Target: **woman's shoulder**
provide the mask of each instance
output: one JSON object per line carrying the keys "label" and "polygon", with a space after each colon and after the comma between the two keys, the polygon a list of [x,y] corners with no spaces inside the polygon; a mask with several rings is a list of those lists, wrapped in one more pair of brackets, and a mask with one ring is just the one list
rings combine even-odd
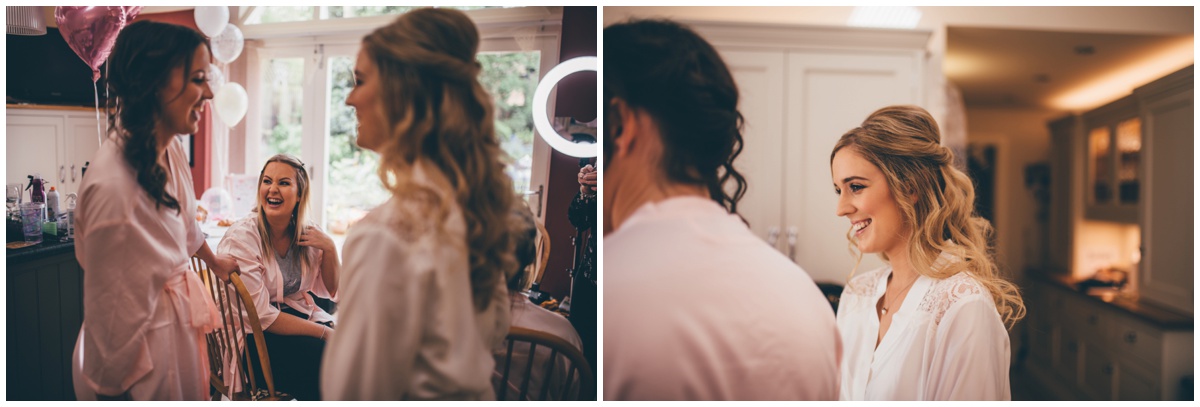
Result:
{"label": "woman's shoulder", "polygon": [[939,323],[948,310],[955,306],[976,302],[994,306],[994,302],[990,292],[970,271],[964,270],[946,278],[934,280],[933,284],[921,302],[920,309],[930,312],[935,316],[935,321]]}
{"label": "woman's shoulder", "polygon": [[881,275],[887,273],[890,268],[886,265],[857,275],[851,278],[843,291],[843,295],[849,294],[861,296],[872,296],[875,292]]}

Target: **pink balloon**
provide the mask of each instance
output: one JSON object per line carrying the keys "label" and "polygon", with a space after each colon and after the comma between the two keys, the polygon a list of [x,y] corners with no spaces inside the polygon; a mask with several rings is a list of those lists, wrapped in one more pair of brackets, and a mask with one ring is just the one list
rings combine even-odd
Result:
{"label": "pink balloon", "polygon": [[118,33],[126,24],[126,12],[123,6],[57,6],[55,12],[55,18],[60,32],[70,47],[93,71],[93,82],[97,81],[101,75],[98,68],[105,62],[115,43]]}

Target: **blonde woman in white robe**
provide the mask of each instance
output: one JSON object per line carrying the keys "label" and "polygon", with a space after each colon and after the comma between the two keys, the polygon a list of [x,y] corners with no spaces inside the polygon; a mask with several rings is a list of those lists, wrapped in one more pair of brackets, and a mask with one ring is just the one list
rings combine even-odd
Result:
{"label": "blonde woman in white robe", "polygon": [[852,277],[840,298],[837,320],[844,344],[840,398],[844,400],[1010,400],[1009,373],[1010,347],[1007,328],[1024,316],[1024,306],[1015,286],[1001,277],[987,247],[988,222],[974,214],[974,189],[968,176],[953,167],[951,150],[940,145],[938,125],[926,111],[916,106],[890,106],[874,112],[858,127],[849,131],[839,140],[830,156],[834,190],[838,195],[837,214],[851,221],[847,237],[859,253],[878,253],[889,265]]}
{"label": "blonde woman in white robe", "polygon": [[356,144],[380,154],[379,177],[393,196],[352,226],[344,246],[344,264],[340,283],[338,328],[325,351],[322,375],[323,397],[334,400],[495,399],[490,379],[494,365],[491,350],[503,340],[510,324],[505,277],[516,269],[507,218],[515,198],[511,180],[505,175],[500,146],[494,133],[491,97],[478,81],[479,32],[469,18],[458,10],[429,8],[410,11],[365,37],[354,68],[355,86],[345,102],[355,108],[359,126]]}
{"label": "blonde woman in white robe", "polygon": [[195,30],[175,25],[145,21],[126,26],[118,37],[109,61],[109,84],[113,86],[115,114],[109,119],[115,130],[100,147],[80,188],[75,253],[84,273],[83,289],[84,317],[72,359],[72,378],[78,400],[207,400],[209,369],[203,334],[216,327],[218,315],[198,276],[189,268],[192,255],[202,258],[217,274],[226,275],[236,267],[231,258],[217,258],[205,242],[195,217],[195,198],[188,159],[176,135],[196,133],[205,102],[213,97],[206,78],[211,57],[205,38]]}

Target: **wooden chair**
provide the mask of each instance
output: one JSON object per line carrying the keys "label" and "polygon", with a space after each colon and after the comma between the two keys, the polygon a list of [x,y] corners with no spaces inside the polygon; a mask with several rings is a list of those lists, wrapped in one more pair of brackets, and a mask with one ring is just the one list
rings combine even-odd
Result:
{"label": "wooden chair", "polygon": [[[215,331],[206,335],[210,365],[210,383],[213,389],[213,400],[224,398],[237,401],[253,400],[258,401],[291,399],[285,394],[275,390],[268,352],[256,309],[239,273],[235,272],[229,276],[229,281],[220,280],[200,259],[192,257],[192,267],[199,275],[221,314],[220,325]],[[248,334],[252,335],[258,358],[252,358],[245,342]],[[265,381],[262,388],[255,378],[255,365],[261,367]]]}
{"label": "wooden chair", "polygon": [[[514,393],[519,400],[596,400],[596,386],[594,373],[581,351],[563,339],[548,333],[516,327],[511,327],[505,342],[505,351],[496,353],[497,361],[494,384],[498,400],[507,400]],[[534,369],[543,373],[541,382],[531,392],[531,386]],[[540,352],[547,355],[543,366],[535,366],[535,360],[542,359],[535,356]],[[514,358],[514,350],[525,350],[529,352]],[[560,382],[550,379],[556,375],[566,379]],[[565,357],[566,361],[565,368],[560,369],[560,360]],[[579,386],[574,385],[577,377]]]}

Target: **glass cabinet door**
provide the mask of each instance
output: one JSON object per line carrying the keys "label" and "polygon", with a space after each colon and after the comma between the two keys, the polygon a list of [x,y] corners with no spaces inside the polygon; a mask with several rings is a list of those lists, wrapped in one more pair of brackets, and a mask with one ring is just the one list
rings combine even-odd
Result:
{"label": "glass cabinet door", "polygon": [[1109,127],[1099,127],[1091,130],[1088,136],[1088,179],[1087,188],[1089,197],[1088,202],[1093,205],[1107,205],[1111,203],[1113,194],[1112,188],[1111,165],[1112,160],[1111,151],[1111,140],[1112,136]]}
{"label": "glass cabinet door", "polygon": [[1139,118],[1133,118],[1118,123],[1116,127],[1116,145],[1114,151],[1116,155],[1116,173],[1118,205],[1134,205],[1138,204],[1139,180],[1139,167],[1142,138],[1141,129],[1141,122]]}

